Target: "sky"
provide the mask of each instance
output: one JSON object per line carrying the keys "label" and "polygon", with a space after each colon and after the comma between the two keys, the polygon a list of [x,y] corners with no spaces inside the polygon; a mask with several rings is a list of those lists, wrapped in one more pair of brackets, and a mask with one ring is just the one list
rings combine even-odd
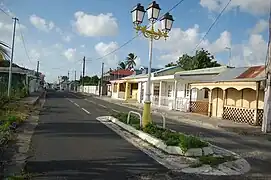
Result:
{"label": "sky", "polygon": [[[147,0],[66,0],[0,0],[0,6],[8,15],[0,11],[0,39],[10,45],[12,38],[13,21],[11,17],[16,17],[20,20],[16,28],[15,51],[14,62],[30,69],[36,69],[37,61],[40,61],[40,71],[44,73],[48,82],[53,82],[60,76],[70,75],[70,79],[73,80],[76,72],[78,78],[82,71],[82,62],[84,55],[86,58],[86,75],[101,75],[101,62],[105,63],[105,70],[116,68],[118,63],[126,58],[130,51],[138,56],[136,60],[137,67],[148,66],[148,40],[142,36],[137,37],[129,43],[122,47],[125,43],[136,35],[133,25],[130,11],[137,3],[141,3],[146,8],[151,1]],[[185,0],[170,12],[175,20],[167,41],[162,38],[154,42],[153,57],[153,67],[161,68],[170,62],[174,62],[185,53],[193,55],[197,45],[201,42],[198,48],[204,48],[214,54],[216,60],[223,65],[230,64],[237,67],[244,66],[260,65],[264,64],[267,52],[269,8],[270,0],[232,0],[228,7],[216,24],[202,42],[202,38],[228,1],[224,0]],[[160,0],[156,1],[161,7],[161,15],[171,9],[180,0]],[[146,16],[142,25],[149,24]],[[225,47],[231,47],[231,58],[229,58],[229,50]],[[159,21],[156,25],[156,29],[161,27]],[[119,49],[110,55],[104,56],[117,49]]]}

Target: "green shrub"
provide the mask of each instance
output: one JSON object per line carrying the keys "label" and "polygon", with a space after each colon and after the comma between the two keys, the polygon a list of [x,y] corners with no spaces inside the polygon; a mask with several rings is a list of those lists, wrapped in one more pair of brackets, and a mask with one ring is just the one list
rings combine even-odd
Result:
{"label": "green shrub", "polygon": [[236,160],[236,158],[232,156],[217,157],[211,156],[201,156],[199,159],[199,160],[201,164],[205,164],[209,165],[213,167],[225,162],[232,161]]}
{"label": "green shrub", "polygon": [[[145,132],[157,138],[163,140],[166,145],[171,146],[178,146],[184,151],[186,151],[191,148],[200,148],[208,146],[208,143],[200,140],[198,137],[183,134],[178,132],[174,132],[168,129],[164,129],[153,124],[148,124],[145,128],[141,129]],[[128,114],[126,113],[120,113],[112,115],[123,123],[127,123],[127,118]],[[140,129],[138,117],[134,116],[131,116],[130,120],[130,124],[134,127],[139,130]]]}

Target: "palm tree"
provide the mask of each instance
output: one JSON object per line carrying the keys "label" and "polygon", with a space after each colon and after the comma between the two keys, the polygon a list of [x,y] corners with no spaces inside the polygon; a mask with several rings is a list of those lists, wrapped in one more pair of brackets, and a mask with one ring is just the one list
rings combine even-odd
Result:
{"label": "palm tree", "polygon": [[2,41],[0,41],[0,61],[6,60],[10,58],[9,50],[10,48],[7,44]]}
{"label": "palm tree", "polygon": [[128,69],[131,69],[135,67],[136,66],[136,62],[134,61],[138,58],[137,57],[134,53],[129,53],[127,57],[126,58],[126,65]]}
{"label": "palm tree", "polygon": [[124,63],[123,61],[118,64],[118,69],[126,69],[126,66],[125,61]]}

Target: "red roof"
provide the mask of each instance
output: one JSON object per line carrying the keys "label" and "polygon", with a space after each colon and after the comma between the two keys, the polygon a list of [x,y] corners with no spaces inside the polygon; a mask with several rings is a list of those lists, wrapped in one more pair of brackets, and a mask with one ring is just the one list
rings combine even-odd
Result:
{"label": "red roof", "polygon": [[121,75],[128,76],[133,74],[134,72],[134,71],[122,69],[118,69],[120,70],[112,71],[111,74],[116,75]]}
{"label": "red roof", "polygon": [[246,71],[237,77],[236,78],[236,79],[249,78],[254,78],[258,76],[260,74],[265,70],[265,66],[255,66],[248,68]]}

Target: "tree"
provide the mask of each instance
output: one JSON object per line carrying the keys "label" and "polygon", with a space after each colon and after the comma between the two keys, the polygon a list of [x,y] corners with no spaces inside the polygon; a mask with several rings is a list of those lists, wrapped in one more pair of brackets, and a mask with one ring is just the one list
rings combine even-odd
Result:
{"label": "tree", "polygon": [[127,57],[126,58],[126,67],[129,69],[131,69],[135,67],[136,66],[136,62],[134,61],[138,58],[137,57],[134,53],[129,53]]}
{"label": "tree", "polygon": [[63,76],[61,77],[62,81],[68,81],[69,77],[68,79],[68,76]]}
{"label": "tree", "polygon": [[125,62],[121,61],[123,62],[121,62],[118,64],[118,68],[116,69],[126,69],[126,65]]}
{"label": "tree", "polygon": [[167,67],[177,66],[178,65],[172,62],[169,63],[164,66]]}
{"label": "tree", "polygon": [[6,60],[10,58],[9,49],[10,48],[7,44],[2,41],[0,41],[0,61]]}
{"label": "tree", "polygon": [[[100,80],[98,76],[96,74],[95,76],[89,77],[90,76],[85,76],[84,79],[84,85],[93,85],[97,86]],[[81,85],[82,83],[83,78],[81,76],[79,81]]]}
{"label": "tree", "polygon": [[210,54],[207,50],[201,49],[202,50],[197,50],[195,56],[190,56],[186,54],[185,53],[182,57],[181,56],[177,62],[177,65],[181,67],[182,69],[187,70],[201,69],[206,68],[217,67],[221,66],[218,62],[214,60],[214,56]]}

